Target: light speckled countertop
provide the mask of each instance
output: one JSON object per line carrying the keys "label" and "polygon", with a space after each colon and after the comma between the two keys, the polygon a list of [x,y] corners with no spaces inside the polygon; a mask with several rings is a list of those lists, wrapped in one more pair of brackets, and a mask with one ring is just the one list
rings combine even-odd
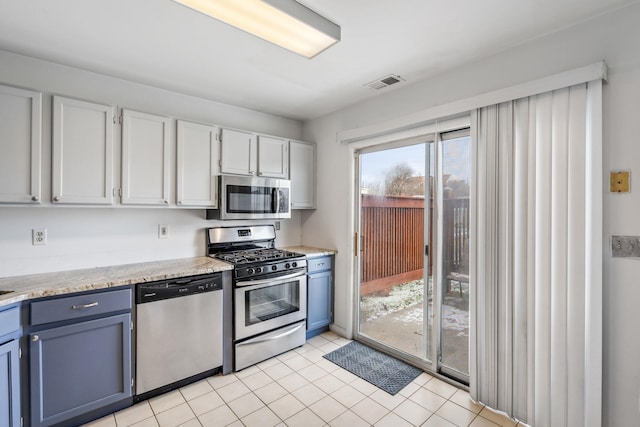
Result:
{"label": "light speckled countertop", "polygon": [[320,248],[315,247],[303,246],[291,246],[283,248],[283,249],[305,255],[308,257],[313,257],[322,256],[333,255],[337,254],[337,250]]}
{"label": "light speckled countertop", "polygon": [[25,300],[55,295],[114,287],[194,275],[204,274],[233,269],[233,265],[205,256],[201,257],[151,262],[65,271],[50,273],[0,278],[0,290],[10,290],[14,292],[0,295],[0,307]]}

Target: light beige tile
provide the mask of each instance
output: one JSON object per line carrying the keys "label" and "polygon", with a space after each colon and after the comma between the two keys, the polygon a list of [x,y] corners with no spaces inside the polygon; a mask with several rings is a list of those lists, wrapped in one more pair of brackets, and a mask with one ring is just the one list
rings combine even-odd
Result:
{"label": "light beige tile", "polygon": [[182,394],[178,390],[174,390],[174,391],[155,397],[149,400],[149,402],[153,410],[156,415],[167,410],[177,406],[186,402]]}
{"label": "light beige tile", "polygon": [[152,409],[147,400],[140,403],[120,411],[114,414],[116,421],[118,427],[125,427],[130,426],[138,422],[154,416]]}
{"label": "light beige tile", "polygon": [[368,396],[372,394],[380,389],[374,385],[360,378],[356,378],[355,380],[350,383],[350,385],[362,393]]}
{"label": "light beige tile", "polygon": [[329,374],[321,368],[313,364],[311,365],[299,370],[298,373],[306,379],[311,382],[313,382]]}
{"label": "light beige tile", "polygon": [[331,394],[331,396],[346,407],[350,408],[362,400],[367,396],[365,395],[354,388],[350,385],[345,385],[345,386],[336,391]]}
{"label": "light beige tile", "polygon": [[298,371],[302,369],[311,365],[312,365],[312,362],[300,355],[296,355],[296,356],[289,359],[284,362],[290,368],[295,371]]}
{"label": "light beige tile", "polygon": [[254,394],[259,398],[266,404],[268,404],[274,401],[287,394],[288,394],[287,390],[277,383],[274,382],[267,385],[256,390],[254,390]]}
{"label": "light beige tile", "polygon": [[179,427],[202,427],[202,425],[197,418],[194,418],[184,423],[179,425]]}
{"label": "light beige tile", "polygon": [[342,347],[352,342],[352,340],[348,340],[344,338],[340,337],[339,338],[333,341],[333,343],[337,345],[338,347]]}
{"label": "light beige tile", "polygon": [[472,422],[469,427],[501,427],[497,424],[492,422],[487,419],[480,416],[477,416]]}
{"label": "light beige tile", "polygon": [[347,408],[331,397],[330,396],[326,396],[308,407],[312,410],[312,411],[326,422],[329,422],[335,418],[339,415],[346,411]]}
{"label": "light beige tile", "polygon": [[449,400],[463,407],[468,410],[477,414],[484,408],[484,405],[474,402],[467,391],[459,389],[454,394]]}
{"label": "light beige tile", "polygon": [[212,387],[216,390],[239,380],[234,374],[229,374],[227,375],[219,375],[208,378],[207,380]]}
{"label": "light beige tile", "polygon": [[303,358],[304,357],[313,363],[317,363],[321,360],[327,360],[323,358],[324,354],[321,351],[314,347],[312,347],[312,349],[302,354]]}
{"label": "light beige tile", "polygon": [[412,382],[399,391],[399,394],[403,396],[408,397],[421,387],[416,383]]}
{"label": "light beige tile", "polygon": [[160,426],[161,427],[176,427],[196,417],[196,416],[187,403],[182,404],[167,410],[160,413],[155,416]]}
{"label": "light beige tile", "polygon": [[434,414],[420,427],[457,427],[456,425],[446,420],[439,416]]}
{"label": "light beige tile", "polygon": [[368,396],[389,410],[392,410],[407,399],[400,394],[392,395],[380,389],[378,389]]}
{"label": "light beige tile", "polygon": [[320,335],[318,335],[308,340],[307,343],[317,348],[322,346],[331,342],[332,341],[328,340]]}
{"label": "light beige tile", "polygon": [[159,425],[155,417],[155,416],[146,419],[137,423],[134,424],[130,427],[159,427]]}
{"label": "light beige tile", "polygon": [[327,394],[322,390],[314,384],[308,384],[296,390],[292,393],[297,399],[305,405],[309,406],[314,403],[327,396]]}
{"label": "light beige tile", "polygon": [[433,378],[433,379],[429,381],[422,387],[433,392],[447,399],[451,397],[459,389],[437,378]]}
{"label": "light beige tile", "polygon": [[293,396],[289,394],[277,400],[268,405],[271,410],[279,417],[284,420],[288,418],[305,409],[305,405]]}
{"label": "light beige tile", "polygon": [[413,382],[421,386],[425,385],[427,382],[434,378],[434,377],[425,372],[422,372],[416,379],[415,378]]}
{"label": "light beige tile", "polygon": [[261,371],[262,370],[255,365],[254,365],[237,372],[235,372],[235,374],[238,379],[242,379],[249,376]]}
{"label": "light beige tile", "polygon": [[269,376],[275,380],[278,380],[294,372],[290,367],[279,361],[277,363],[265,369],[264,372]]}
{"label": "light beige tile", "polygon": [[304,345],[295,349],[294,351],[299,354],[303,354],[316,349],[315,347],[307,343],[304,344]]}
{"label": "light beige tile", "polygon": [[220,396],[227,403],[240,397],[250,392],[250,391],[241,381],[237,381],[217,389],[217,391]]}
{"label": "light beige tile", "polygon": [[113,414],[109,415],[89,423],[83,425],[83,427],[116,427],[116,423],[115,418]]}
{"label": "light beige tile", "polygon": [[503,413],[496,412],[492,410],[488,407],[484,407],[479,415],[503,427],[515,427],[516,423],[515,421],[511,419]]}
{"label": "light beige tile", "polygon": [[255,395],[252,393],[250,393],[228,403],[228,405],[236,415],[240,419],[265,406],[263,402]]}
{"label": "light beige tile", "polygon": [[299,355],[293,350],[279,355],[277,357],[279,361],[283,362]]}
{"label": "light beige tile", "polygon": [[315,385],[326,393],[331,393],[343,387],[343,386],[347,384],[340,380],[336,377],[328,374],[318,380],[314,381],[314,386]]}
{"label": "light beige tile", "polygon": [[320,367],[326,371],[330,373],[342,368],[336,364],[326,359],[322,358],[322,359],[316,362],[315,361],[316,366]]}
{"label": "light beige tile", "polygon": [[406,400],[394,409],[394,413],[398,415],[412,424],[418,426],[424,423],[433,413],[427,409],[420,405],[410,400]]}
{"label": "light beige tile", "polygon": [[321,427],[325,425],[325,421],[324,421],[310,410],[307,408],[287,419],[285,422],[288,427]]}
{"label": "light beige tile", "polygon": [[370,424],[351,411],[347,410],[329,423],[330,427],[369,427]]}
{"label": "light beige tile", "polygon": [[341,337],[334,332],[332,331],[327,331],[320,334],[318,335],[325,339],[331,341],[333,341]]}
{"label": "light beige tile", "polygon": [[201,423],[204,427],[214,427],[225,426],[230,424],[238,420],[238,419],[228,406],[224,405],[217,408],[204,414],[199,416],[198,418]]}
{"label": "light beige tile", "polygon": [[280,423],[281,421],[268,407],[264,407],[241,419],[242,423],[247,427],[272,427]]}
{"label": "light beige tile", "polygon": [[210,392],[191,400],[188,403],[191,408],[195,414],[199,416],[225,404],[222,398],[216,392],[212,390]]}
{"label": "light beige tile", "polygon": [[456,425],[460,427],[467,427],[476,416],[477,415],[452,402],[448,401],[441,406],[436,412],[436,416],[437,415]]}
{"label": "light beige tile", "polygon": [[366,421],[373,425],[383,417],[389,412],[387,409],[370,398],[366,397],[366,398],[362,400],[351,408],[351,410]]}
{"label": "light beige tile", "polygon": [[265,360],[256,365],[257,366],[263,371],[267,368],[276,364],[281,363],[277,358],[278,357],[272,357],[272,358]]}
{"label": "light beige tile", "polygon": [[203,395],[212,391],[213,389],[207,380],[202,380],[200,381],[181,388],[180,391],[186,401],[188,401]]}
{"label": "light beige tile", "polygon": [[413,427],[413,425],[407,421],[392,412],[390,412],[375,424],[376,427]]}
{"label": "light beige tile", "polygon": [[424,407],[432,412],[436,412],[446,401],[444,398],[430,391],[423,388],[420,388],[413,394],[408,398],[412,401]]}
{"label": "light beige tile", "polygon": [[340,369],[333,371],[332,374],[342,381],[348,384],[360,378],[345,369],[340,368]]}
{"label": "light beige tile", "polygon": [[298,389],[310,383],[297,373],[292,373],[282,378],[277,381],[280,385],[290,392]]}
{"label": "light beige tile", "polygon": [[338,345],[334,342],[329,342],[317,348],[319,350],[325,354],[327,354],[340,348],[340,345]]}
{"label": "light beige tile", "polygon": [[260,371],[248,376],[241,379],[241,380],[250,390],[254,390],[262,387],[274,381],[270,376],[261,371]]}
{"label": "light beige tile", "polygon": [[245,427],[245,425],[239,420],[236,421],[228,425],[227,427]]}

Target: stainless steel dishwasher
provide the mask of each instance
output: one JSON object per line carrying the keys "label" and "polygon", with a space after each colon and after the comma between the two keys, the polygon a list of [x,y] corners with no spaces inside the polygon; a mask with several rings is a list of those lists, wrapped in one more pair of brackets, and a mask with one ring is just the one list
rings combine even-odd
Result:
{"label": "stainless steel dishwasher", "polygon": [[223,280],[222,273],[211,274],[181,278],[137,285],[136,296],[137,317],[136,338],[136,396],[142,395],[146,398],[180,386],[188,379],[200,375],[205,376],[214,373],[215,369],[223,366]]}

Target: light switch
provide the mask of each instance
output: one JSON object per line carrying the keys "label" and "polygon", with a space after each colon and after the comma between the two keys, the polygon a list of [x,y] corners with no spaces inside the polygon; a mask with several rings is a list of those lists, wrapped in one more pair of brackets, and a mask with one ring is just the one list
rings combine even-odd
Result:
{"label": "light switch", "polygon": [[613,257],[640,258],[640,237],[628,236],[612,236],[611,240],[612,254]]}
{"label": "light switch", "polygon": [[623,193],[628,193],[629,191],[630,171],[614,171],[610,173],[610,192]]}

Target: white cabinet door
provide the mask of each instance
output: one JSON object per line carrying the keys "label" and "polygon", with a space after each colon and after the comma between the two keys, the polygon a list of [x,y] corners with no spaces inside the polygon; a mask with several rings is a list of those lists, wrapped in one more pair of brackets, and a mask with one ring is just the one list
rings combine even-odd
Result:
{"label": "white cabinet door", "polygon": [[315,144],[311,144],[297,141],[290,141],[290,151],[289,149],[290,161],[291,197],[293,209],[316,209],[316,175]]}
{"label": "white cabinet door", "polygon": [[217,139],[218,127],[199,124],[178,120],[177,125],[177,205],[182,206],[199,206],[213,208],[217,208],[217,176],[220,172],[219,161],[219,147]]}
{"label": "white cabinet door", "polygon": [[164,117],[128,110],[123,110],[122,163],[122,204],[159,205],[168,205],[170,194],[170,162],[169,119]]}
{"label": "white cabinet door", "polygon": [[221,145],[221,172],[225,174],[256,175],[257,160],[256,143],[254,134],[247,132],[222,128],[220,133]]}
{"label": "white cabinet door", "polygon": [[0,85],[0,203],[40,203],[41,197],[41,139],[42,93]]}
{"label": "white cabinet door", "polygon": [[288,166],[289,160],[288,141],[282,139],[258,135],[258,176],[267,177],[282,178],[286,179],[289,177]]}
{"label": "white cabinet door", "polygon": [[113,131],[114,111],[112,106],[98,104],[57,96],[53,97],[53,141],[52,166],[53,172],[52,199],[53,203],[85,204],[113,204]]}

